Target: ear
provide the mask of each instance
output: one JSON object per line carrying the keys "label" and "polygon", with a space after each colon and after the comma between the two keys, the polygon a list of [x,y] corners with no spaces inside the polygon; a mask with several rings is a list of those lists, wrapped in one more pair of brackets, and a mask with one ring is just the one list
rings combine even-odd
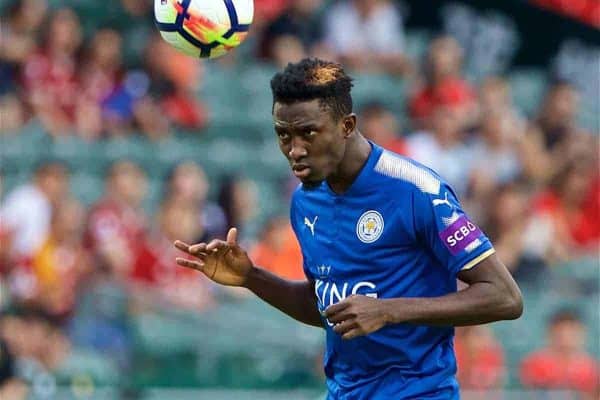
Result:
{"label": "ear", "polygon": [[344,138],[348,138],[355,130],[357,121],[356,114],[352,113],[342,118],[342,126],[344,134]]}

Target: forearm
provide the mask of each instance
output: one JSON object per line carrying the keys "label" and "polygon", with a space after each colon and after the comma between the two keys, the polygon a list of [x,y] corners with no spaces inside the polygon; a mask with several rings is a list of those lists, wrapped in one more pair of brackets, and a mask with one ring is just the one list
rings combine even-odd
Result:
{"label": "forearm", "polygon": [[295,319],[306,324],[315,326],[322,327],[322,321],[316,305],[316,301],[313,288],[309,281],[289,281],[281,278],[263,269],[253,267],[244,286],[250,290],[264,301]]}
{"label": "forearm", "polygon": [[400,298],[383,300],[388,323],[411,323],[425,325],[448,326],[459,326],[476,325],[501,320],[518,318],[523,310],[520,301],[520,294],[509,294],[497,288],[492,284],[487,282],[478,282],[461,291],[443,296],[431,298]]}

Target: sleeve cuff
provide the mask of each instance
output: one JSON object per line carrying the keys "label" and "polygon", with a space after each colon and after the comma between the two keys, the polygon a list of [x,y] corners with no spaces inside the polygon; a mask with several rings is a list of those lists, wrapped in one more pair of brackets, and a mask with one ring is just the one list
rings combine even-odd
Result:
{"label": "sleeve cuff", "polygon": [[491,248],[489,249],[470,261],[465,264],[459,271],[463,271],[471,269],[484,260],[488,257],[495,253],[495,248]]}

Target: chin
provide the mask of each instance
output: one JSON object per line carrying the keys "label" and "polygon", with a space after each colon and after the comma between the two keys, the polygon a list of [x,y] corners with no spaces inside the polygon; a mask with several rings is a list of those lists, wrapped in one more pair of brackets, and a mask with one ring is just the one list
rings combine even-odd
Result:
{"label": "chin", "polygon": [[316,187],[320,185],[323,181],[325,179],[321,179],[313,177],[308,177],[299,180],[303,183],[302,184],[308,187]]}

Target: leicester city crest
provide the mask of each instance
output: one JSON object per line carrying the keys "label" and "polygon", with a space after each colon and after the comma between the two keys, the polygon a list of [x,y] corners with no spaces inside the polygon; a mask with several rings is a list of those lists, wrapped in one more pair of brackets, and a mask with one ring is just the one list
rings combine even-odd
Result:
{"label": "leicester city crest", "polygon": [[369,210],[362,214],[358,221],[356,228],[356,233],[358,237],[362,242],[367,243],[371,243],[377,240],[380,236],[383,231],[384,225],[384,221],[382,215],[378,212],[374,210]]}

